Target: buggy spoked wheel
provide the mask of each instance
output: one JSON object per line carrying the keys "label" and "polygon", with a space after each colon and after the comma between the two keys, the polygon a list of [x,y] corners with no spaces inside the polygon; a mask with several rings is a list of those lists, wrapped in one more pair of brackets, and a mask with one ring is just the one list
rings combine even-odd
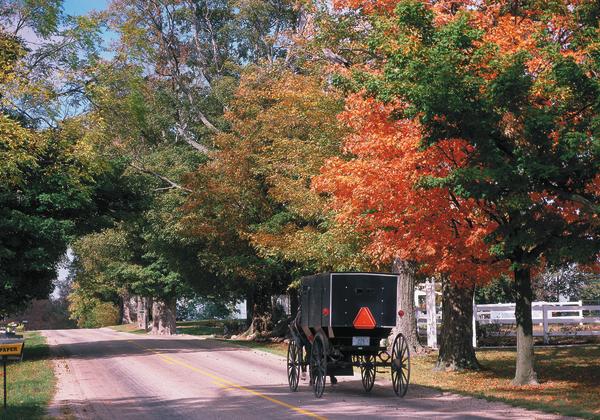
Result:
{"label": "buggy spoked wheel", "polygon": [[410,354],[408,344],[405,338],[402,334],[398,334],[395,339],[393,344],[391,358],[391,371],[392,383],[394,391],[399,397],[404,397],[407,391],[410,377]]}
{"label": "buggy spoked wheel", "polygon": [[376,371],[374,361],[375,363],[375,355],[365,355],[361,357],[361,366],[360,366],[362,382],[364,388],[366,392],[370,392],[372,389],[375,381]]}
{"label": "buggy spoked wheel", "polygon": [[293,339],[288,343],[287,360],[287,373],[289,386],[292,391],[296,391],[298,387],[301,365],[301,353],[302,349],[296,343]]}
{"label": "buggy spoked wheel", "polygon": [[324,344],[321,337],[317,336],[313,342],[310,360],[311,378],[313,386],[315,397],[319,398],[322,397],[325,387],[326,382],[327,360],[325,352]]}

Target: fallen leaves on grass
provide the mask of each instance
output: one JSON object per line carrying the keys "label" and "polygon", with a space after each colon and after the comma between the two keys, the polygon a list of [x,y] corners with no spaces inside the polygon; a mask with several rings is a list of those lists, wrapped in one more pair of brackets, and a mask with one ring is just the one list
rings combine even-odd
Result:
{"label": "fallen leaves on grass", "polygon": [[583,347],[536,348],[536,368],[541,384],[516,387],[511,384],[515,363],[515,353],[514,349],[498,350],[486,350],[478,351],[477,356],[483,368],[479,371],[445,372],[432,371],[436,360],[436,354],[413,358],[413,370],[411,374],[411,382],[444,390],[491,399],[501,400],[515,405],[563,414],[594,418],[600,411],[600,366],[597,362],[600,358],[600,346],[587,346]]}

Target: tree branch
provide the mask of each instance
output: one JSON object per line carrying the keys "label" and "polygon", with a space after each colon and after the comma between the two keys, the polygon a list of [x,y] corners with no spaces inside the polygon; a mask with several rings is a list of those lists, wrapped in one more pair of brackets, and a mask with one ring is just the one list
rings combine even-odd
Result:
{"label": "tree branch", "polygon": [[192,193],[193,191],[177,183],[162,175],[141,166],[131,161],[130,166],[133,168],[141,172],[146,174],[151,175],[161,180],[169,185],[169,187],[165,187],[156,189],[157,191],[162,190],[174,189],[178,189],[187,193]]}

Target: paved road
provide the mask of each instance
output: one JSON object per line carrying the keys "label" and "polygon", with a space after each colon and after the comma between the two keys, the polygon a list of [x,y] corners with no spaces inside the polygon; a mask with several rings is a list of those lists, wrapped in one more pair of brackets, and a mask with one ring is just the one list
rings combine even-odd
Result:
{"label": "paved road", "polygon": [[412,386],[404,400],[394,396],[389,378],[380,378],[370,394],[363,393],[360,377],[342,378],[336,386],[328,386],[322,399],[315,399],[306,382],[300,384],[299,391],[295,393],[289,392],[285,370],[285,360],[281,357],[232,345],[214,340],[182,336],[171,338],[143,336],[100,329],[96,330],[57,330],[44,332],[54,353],[59,381],[57,394],[50,410],[50,415],[61,418],[104,419],[273,419],[306,417],[340,419],[368,418],[513,419],[521,418],[554,419],[559,417],[514,408],[500,403],[491,403],[467,397],[441,393],[427,388]]}

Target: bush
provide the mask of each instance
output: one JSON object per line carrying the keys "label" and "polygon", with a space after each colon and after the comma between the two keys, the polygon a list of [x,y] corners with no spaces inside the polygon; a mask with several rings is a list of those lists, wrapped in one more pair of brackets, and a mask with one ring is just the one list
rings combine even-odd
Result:
{"label": "bush", "polygon": [[111,325],[115,325],[119,323],[120,311],[116,304],[109,302],[104,302],[96,298],[92,298],[81,295],[77,293],[72,293],[69,297],[69,306],[70,318],[76,321],[79,328],[97,328]]}
{"label": "bush", "polygon": [[90,325],[90,327],[102,327],[119,324],[120,311],[118,307],[112,303],[106,302],[101,302],[93,308],[91,313],[90,322],[94,325]]}

